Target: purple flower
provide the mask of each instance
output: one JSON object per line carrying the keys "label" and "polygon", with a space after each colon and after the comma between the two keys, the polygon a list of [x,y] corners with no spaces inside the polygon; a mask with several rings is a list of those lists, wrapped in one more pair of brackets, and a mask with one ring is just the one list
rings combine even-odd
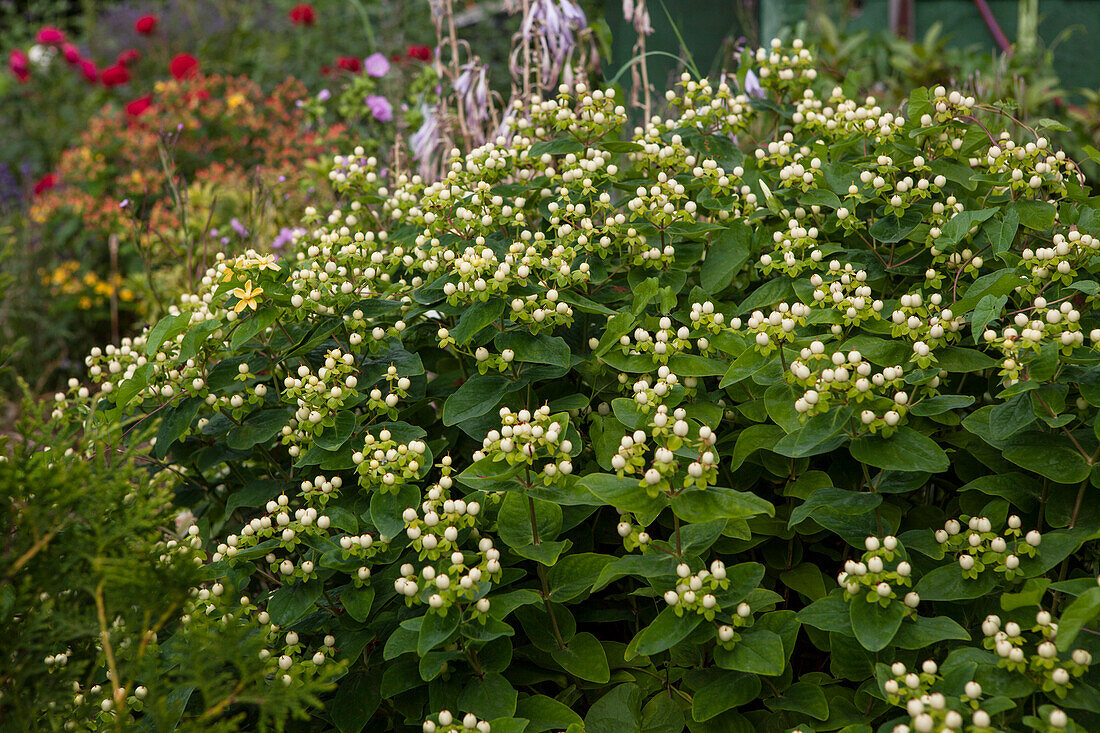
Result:
{"label": "purple flower", "polygon": [[240,237],[245,238],[249,235],[248,231],[240,221],[235,217],[230,220],[230,226]]}
{"label": "purple flower", "polygon": [[748,96],[756,98],[765,98],[765,93],[755,73],[750,68],[746,75],[744,86],[744,91]]}
{"label": "purple flower", "polygon": [[454,83],[454,89],[459,96],[459,100],[465,110],[466,118],[470,125],[476,144],[481,144],[485,142],[486,128],[489,118],[489,96],[487,80],[488,66],[479,64],[475,60],[461,66],[461,73]]}
{"label": "purple flower", "polygon": [[292,228],[282,227],[270,246],[275,249],[280,249],[288,244],[292,244],[297,237],[305,233],[305,230],[301,228]]}
{"label": "purple flower", "polygon": [[327,101],[331,98],[331,94],[330,90],[326,88],[321,90],[317,95],[317,99],[319,102],[323,102]]}
{"label": "purple flower", "polygon": [[374,118],[382,122],[390,122],[393,118],[393,109],[392,105],[385,97],[378,95],[368,95],[365,99],[366,104]]}
{"label": "purple flower", "polygon": [[[568,59],[576,45],[575,33],[587,26],[586,15],[573,0],[534,0],[521,24],[520,34],[523,41],[532,45],[537,58],[544,88],[551,89],[567,66]],[[517,69],[518,55],[513,54],[513,72]]]}
{"label": "purple flower", "polygon": [[414,158],[419,162],[419,173],[426,178],[430,173],[433,161],[439,148],[443,144],[439,117],[435,108],[426,105],[422,105],[423,122],[420,128],[409,137],[409,146]]}
{"label": "purple flower", "polygon": [[382,77],[390,70],[390,63],[383,54],[376,52],[364,60],[364,68],[367,74],[373,77]]}

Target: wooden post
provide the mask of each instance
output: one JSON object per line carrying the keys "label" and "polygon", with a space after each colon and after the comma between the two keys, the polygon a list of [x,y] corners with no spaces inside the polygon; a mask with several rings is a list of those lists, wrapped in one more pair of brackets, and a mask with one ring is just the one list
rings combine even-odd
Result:
{"label": "wooden post", "polygon": [[889,25],[892,33],[897,37],[912,41],[914,36],[915,24],[915,0],[889,0]]}

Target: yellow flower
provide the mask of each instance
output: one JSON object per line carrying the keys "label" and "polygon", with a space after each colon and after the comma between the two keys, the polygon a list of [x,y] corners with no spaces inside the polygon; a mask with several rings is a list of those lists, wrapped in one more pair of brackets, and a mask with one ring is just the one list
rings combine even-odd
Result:
{"label": "yellow flower", "polygon": [[233,110],[245,102],[245,96],[240,93],[231,94],[227,99],[227,106],[229,110]]}
{"label": "yellow flower", "polygon": [[263,289],[259,288],[253,289],[251,280],[248,280],[244,289],[237,288],[233,290],[233,295],[239,299],[238,303],[234,306],[234,311],[239,313],[249,306],[253,310],[257,310],[257,302],[256,298],[263,293]]}
{"label": "yellow flower", "polygon": [[275,271],[279,271],[279,267],[276,263],[274,255],[270,254],[253,261],[253,264],[259,264],[261,273],[265,269],[269,269]]}

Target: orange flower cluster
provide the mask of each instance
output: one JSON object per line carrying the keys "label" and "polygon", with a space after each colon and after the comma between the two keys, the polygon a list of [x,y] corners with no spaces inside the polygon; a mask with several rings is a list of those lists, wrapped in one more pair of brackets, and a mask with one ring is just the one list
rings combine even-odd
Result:
{"label": "orange flower cluster", "polygon": [[171,224],[168,178],[162,159],[162,149],[167,150],[177,181],[232,182],[258,178],[273,190],[307,166],[306,162],[333,152],[344,131],[340,125],[322,131],[307,129],[307,116],[297,103],[308,94],[300,82],[290,78],[267,95],[248,77],[199,76],[156,83],[149,106],[136,115],[109,104],[91,120],[78,145],[64,153],[57,171],[58,185],[38,197],[31,212],[37,222],[45,222],[65,211],[81,217],[86,227],[105,236],[113,232],[125,239],[132,234],[134,220],[147,221],[158,208],[157,224]]}

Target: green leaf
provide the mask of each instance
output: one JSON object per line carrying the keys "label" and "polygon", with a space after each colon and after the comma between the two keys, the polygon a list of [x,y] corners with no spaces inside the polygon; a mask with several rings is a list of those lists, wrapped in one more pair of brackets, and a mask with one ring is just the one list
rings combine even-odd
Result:
{"label": "green leaf", "polygon": [[690,635],[704,619],[701,615],[690,611],[677,616],[673,607],[666,607],[650,624],[640,631],[628,645],[625,657],[628,661],[638,655],[649,656],[669,649]]}
{"label": "green leaf", "polygon": [[223,326],[221,319],[210,319],[196,325],[188,327],[180,347],[179,361],[184,362],[195,357],[199,348],[206,338]]}
{"label": "green leaf", "polygon": [[882,503],[882,495],[872,494],[832,487],[824,487],[815,490],[803,503],[792,511],[787,526],[791,528],[823,511],[834,512],[850,515],[861,515],[871,512]]}
{"label": "green leaf", "polygon": [[488,300],[476,302],[464,309],[455,327],[450,330],[450,335],[458,345],[466,345],[482,330],[498,320],[506,307],[504,301],[498,298],[492,298]]}
{"label": "green leaf", "polygon": [[730,709],[744,705],[758,698],[762,684],[757,676],[740,672],[718,669],[708,670],[705,683],[694,692],[692,703],[692,718],[699,722],[707,721]]}
{"label": "green leaf", "polygon": [[353,585],[347,585],[341,595],[341,602],[350,617],[361,623],[366,622],[375,596],[374,587],[368,586],[358,588]]}
{"label": "green leaf", "polygon": [[717,295],[730,285],[734,277],[744,266],[751,255],[751,231],[746,225],[739,223],[732,223],[717,236],[707,249],[706,257],[700,272],[700,286],[711,296]]}
{"label": "green leaf", "polygon": [[163,317],[149,332],[146,337],[145,356],[150,357],[157,353],[163,343],[168,340],[173,339],[188,326],[192,313],[188,311],[174,316],[170,315]]}
{"label": "green leaf", "polygon": [[536,335],[523,331],[510,331],[496,336],[494,342],[498,350],[511,349],[515,354],[515,361],[545,364],[562,367],[568,367],[570,362],[570,348],[564,339],[543,334]]}
{"label": "green leaf", "polygon": [[1021,467],[1059,483],[1068,484],[1078,483],[1085,480],[1089,475],[1091,468],[1086,459],[1063,438],[1043,433],[1026,432],[1015,436],[1003,452],[1004,458]]}
{"label": "green leaf", "polygon": [[824,689],[820,685],[808,682],[795,682],[778,697],[768,699],[764,702],[770,710],[777,711],[791,711],[801,713],[822,721],[829,719],[829,706]]}
{"label": "green leaf", "polygon": [[[584,723],[581,717],[569,707],[555,699],[544,695],[532,695],[519,699],[515,715],[520,718],[524,718],[531,721],[523,733],[542,733],[563,730],[574,724],[580,725]],[[496,730],[495,724],[491,730]]]}
{"label": "green leaf", "polygon": [[461,618],[461,613],[457,606],[447,609],[446,615],[431,611],[425,614],[422,618],[417,644],[417,654],[421,656],[441,645],[457,631]]}
{"label": "green leaf", "polygon": [[160,458],[165,457],[168,453],[169,449],[191,426],[199,410],[204,403],[201,397],[191,397],[183,400],[177,405],[167,408],[161,421],[156,438],[156,443],[153,449],[153,456]]}
{"label": "green leaf", "polygon": [[967,210],[957,213],[942,227],[941,237],[936,240],[936,246],[941,249],[959,242],[968,234],[970,228],[985,221],[997,213],[998,209],[992,208],[987,209]]}
{"label": "green leaf", "polygon": [[847,441],[847,435],[840,435],[854,415],[854,408],[847,406],[839,406],[826,413],[817,415],[809,419],[798,429],[781,438],[771,449],[781,455],[793,458],[808,457],[830,451]]}
{"label": "green leaf", "polygon": [[1057,210],[1054,205],[1046,201],[1031,199],[1019,199],[1010,204],[1009,210],[1018,215],[1020,223],[1027,228],[1040,231],[1050,229],[1054,224]]}
{"label": "green leaf", "polygon": [[758,450],[769,449],[786,434],[779,426],[770,424],[753,425],[744,429],[739,433],[733,453],[730,459],[729,471],[735,471],[741,467],[747,458]]}
{"label": "green leaf", "polygon": [[405,526],[402,514],[406,508],[418,506],[420,499],[420,492],[417,486],[407,483],[396,492],[374,492],[370,498],[370,513],[372,522],[380,533],[390,537],[397,537],[402,533]]}
{"label": "green leaf", "polygon": [[986,354],[980,351],[953,346],[938,349],[936,355],[939,367],[949,372],[964,373],[986,370],[997,366],[998,362]]}
{"label": "green leaf", "polygon": [[922,218],[919,212],[914,210],[908,210],[900,217],[888,215],[877,220],[870,226],[868,231],[875,240],[885,243],[895,243],[901,241],[915,229],[921,222]]}
{"label": "green leaf", "polygon": [[841,590],[832,593],[825,597],[815,601],[798,612],[797,619],[804,625],[819,629],[823,631],[842,634],[846,636],[854,636],[848,603],[845,599],[845,592]]}
{"label": "green leaf", "polygon": [[907,471],[924,471],[935,473],[946,471],[951,464],[944,450],[927,436],[907,426],[902,426],[892,437],[884,439],[879,436],[865,435],[849,443],[849,450],[854,458],[863,463],[880,468]]}
{"label": "green leaf", "polygon": [[547,578],[550,589],[550,601],[558,603],[567,603],[590,591],[605,566],[614,560],[615,556],[593,553],[579,553],[564,557],[547,571]]}
{"label": "green leaf", "polygon": [[304,583],[300,582],[280,587],[269,598],[267,608],[273,623],[282,626],[290,625],[310,612],[321,597],[324,587],[323,582],[315,579]]}
{"label": "green leaf", "polygon": [[728,368],[720,382],[720,388],[724,388],[742,381],[761,371],[768,365],[777,360],[777,356],[764,356],[754,348],[748,348],[742,351]]}
{"label": "green leaf", "polygon": [[737,309],[735,315],[740,315],[751,312],[756,309],[764,309],[791,297],[794,293],[792,281],[784,276],[767,281],[745,298]]}
{"label": "green leaf", "polygon": [[326,429],[315,438],[315,444],[325,450],[334,451],[342,447],[350,438],[355,426],[355,414],[349,410],[337,413],[334,426]]}
{"label": "green leaf", "polygon": [[116,390],[111,394],[110,398],[116,406],[121,407],[128,405],[140,392],[146,388],[153,373],[153,367],[152,363],[146,363],[136,369],[131,377],[118,384]]}
{"label": "green leaf", "polygon": [[512,717],[516,712],[518,693],[500,673],[490,672],[480,679],[476,676],[471,676],[470,680],[459,696],[458,705],[463,712],[471,712],[483,719],[490,719],[506,717]]}
{"label": "green leaf", "polygon": [[750,629],[742,633],[742,639],[736,643],[732,651],[719,647],[714,650],[715,664],[725,669],[769,676],[777,676],[783,673],[786,661],[782,639],[776,632],[759,629]]}
{"label": "green leaf", "polygon": [[363,730],[381,703],[380,687],[382,678],[381,669],[377,667],[370,669],[360,666],[351,670],[346,677],[342,678],[332,699],[325,703],[325,710],[340,733],[358,733]]}
{"label": "green leaf", "polygon": [[1081,630],[1100,616],[1100,587],[1092,587],[1076,598],[1062,613],[1059,619],[1056,645],[1059,651],[1066,652],[1070,650],[1075,639]]}
{"label": "green leaf", "polygon": [[592,705],[585,717],[584,724],[584,733],[642,733],[642,691],[636,684],[627,683],[619,685],[603,696]]}
{"label": "green leaf", "polygon": [[996,296],[991,294],[983,296],[976,306],[970,319],[975,343],[979,343],[986,326],[990,321],[998,319],[1008,300],[1007,294]]}
{"label": "green leaf", "polygon": [[229,433],[226,445],[235,450],[244,450],[249,449],[258,444],[263,443],[275,437],[288,422],[292,416],[291,412],[285,408],[272,408],[257,411],[246,417],[241,426],[233,428]]}
{"label": "green leaf", "polygon": [[969,395],[939,395],[923,399],[911,406],[910,413],[917,416],[930,416],[943,414],[950,411],[967,407],[975,403],[975,398]]}
{"label": "green leaf", "polygon": [[1016,210],[1008,209],[1002,216],[990,221],[985,228],[989,236],[994,254],[1000,254],[1011,249],[1020,225],[1020,217]]}
{"label": "green leaf", "polygon": [[654,277],[650,277],[643,280],[634,290],[634,297],[631,312],[636,316],[642,312],[648,304],[657,294],[659,287],[658,279]]}
{"label": "green leaf", "polygon": [[740,492],[732,489],[717,487],[708,487],[704,489],[688,489],[672,497],[671,505],[674,513],[682,520],[689,522],[707,522],[717,518],[744,519],[762,514],[774,516],[774,508],[772,504],[750,492]]}
{"label": "green leaf", "polygon": [[650,497],[644,488],[640,487],[638,478],[621,477],[612,474],[592,473],[581,478],[579,484],[605,503],[621,511],[633,513],[644,525],[652,522],[668,504],[668,497],[661,492],[655,497]]}
{"label": "green leaf", "polygon": [[246,318],[237,320],[237,324],[233,330],[230,340],[230,348],[236,350],[253,338],[264,331],[274,323],[280,312],[280,308],[273,306],[265,306]]}
{"label": "green leaf", "polygon": [[927,572],[918,582],[914,589],[923,601],[950,601],[967,600],[982,597],[989,593],[997,584],[994,572],[985,572],[974,580],[964,578],[961,570],[957,563],[952,563]]}
{"label": "green leaf", "polygon": [[604,685],[610,680],[610,671],[607,658],[603,647],[597,638],[588,632],[581,632],[572,637],[568,642],[565,649],[551,648],[551,657],[567,672],[585,681]]}
{"label": "green leaf", "polygon": [[911,620],[904,621],[892,641],[893,645],[903,649],[925,649],[936,643],[949,640],[957,640],[966,641],[970,640],[970,635],[962,626],[953,619],[947,616],[929,617],[919,615]]}
{"label": "green leaf", "polygon": [[619,345],[619,339],[630,331],[635,321],[633,314],[626,312],[620,312],[609,319],[593,355],[601,357],[614,347]]}
{"label": "green leaf", "polygon": [[467,379],[444,403],[442,417],[445,426],[452,426],[464,421],[484,415],[492,411],[514,385],[512,381],[501,375],[486,375],[476,374]]}
{"label": "green leaf", "polygon": [[849,602],[851,623],[856,639],[868,651],[877,652],[888,646],[897,632],[906,613],[905,605],[898,601],[893,601],[885,609],[878,603],[869,603],[861,596],[856,596]]}

